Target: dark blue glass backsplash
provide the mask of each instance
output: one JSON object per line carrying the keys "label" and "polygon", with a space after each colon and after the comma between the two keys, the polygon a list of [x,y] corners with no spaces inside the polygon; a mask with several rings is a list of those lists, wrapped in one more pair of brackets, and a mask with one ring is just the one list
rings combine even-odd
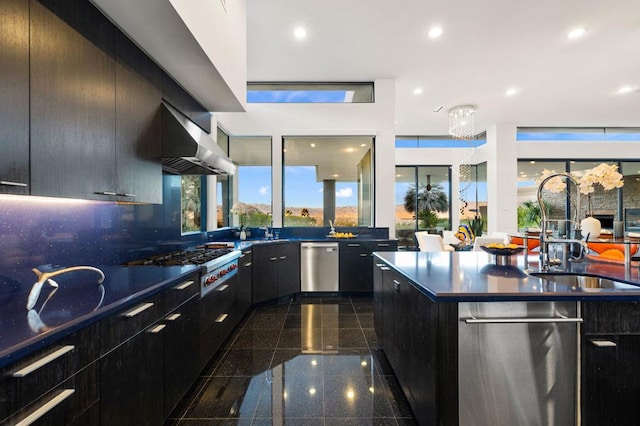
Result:
{"label": "dark blue glass backsplash", "polygon": [[166,175],[163,179],[163,205],[147,205],[104,203],[53,198],[14,196],[0,196],[0,275],[10,275],[11,271],[45,265],[112,265],[192,245],[206,240],[207,234],[203,232],[181,237],[180,210],[180,177]]}

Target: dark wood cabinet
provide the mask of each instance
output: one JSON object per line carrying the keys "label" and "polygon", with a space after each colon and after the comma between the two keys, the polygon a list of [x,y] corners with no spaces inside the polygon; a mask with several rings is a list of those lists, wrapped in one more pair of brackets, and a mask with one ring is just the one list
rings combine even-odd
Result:
{"label": "dark wood cabinet", "polygon": [[393,240],[373,241],[340,241],[339,246],[339,256],[340,268],[339,279],[340,291],[349,292],[363,292],[370,293],[373,291],[372,258],[372,253],[376,251],[395,251],[397,248],[397,241]]}
{"label": "dark wood cabinet", "polygon": [[182,398],[201,370],[198,364],[198,345],[199,297],[198,274],[194,274],[167,287],[164,291],[148,297],[132,306],[101,321],[102,354],[100,369],[100,424],[162,424],[169,413]]}
{"label": "dark wood cabinet", "polygon": [[166,329],[164,355],[164,388],[165,392],[164,405],[164,417],[167,418],[184,396],[195,381],[200,371],[198,367],[199,351],[199,295],[194,295],[188,301],[167,314],[164,318]]}
{"label": "dark wood cabinet", "polygon": [[290,243],[277,243],[263,244],[254,246],[254,271],[253,302],[257,303],[283,296],[300,292],[300,247],[299,243],[288,242]]}
{"label": "dark wood cabinet", "polygon": [[299,243],[274,244],[275,252],[278,258],[278,266],[277,293],[278,297],[289,295],[300,292],[300,247]]}
{"label": "dark wood cabinet", "polygon": [[0,176],[0,193],[17,194],[29,194],[29,0],[3,0],[0,4],[0,103],[3,107],[0,110]]}
{"label": "dark wood cabinet", "polygon": [[637,402],[637,397],[640,393],[640,384],[637,379],[640,374],[640,302],[618,303],[602,303],[583,302],[583,334],[581,352],[582,425],[627,425],[636,424],[640,413],[640,407]]}
{"label": "dark wood cabinet", "polygon": [[115,164],[117,180],[115,190],[119,197],[132,201],[162,204],[162,171],[160,147],[161,128],[160,115],[161,94],[160,83],[162,70],[122,33],[118,31],[116,38],[115,92],[116,132],[115,136],[116,150]]}
{"label": "dark wood cabinet", "polygon": [[199,360],[200,370],[205,367],[216,352],[222,345],[240,319],[237,314],[237,299],[238,275],[236,274],[208,293],[200,301],[200,317]]}
{"label": "dark wood cabinet", "polygon": [[[74,0],[70,2],[30,0],[30,66],[31,112],[30,116],[31,136],[30,156],[31,160],[31,194],[106,200],[110,197],[96,192],[113,192],[115,187],[115,63],[113,55],[115,48],[115,27],[88,2]],[[79,33],[76,28],[87,31],[86,35]]]}
{"label": "dark wood cabinet", "polygon": [[116,348],[101,359],[100,394],[101,417],[100,423],[106,425],[125,425],[162,424],[164,420],[164,361],[165,325],[160,323],[154,323],[146,329]]}
{"label": "dark wood cabinet", "polygon": [[372,267],[374,280],[374,325],[381,345],[419,424],[433,424],[454,425],[458,423],[457,336],[457,303],[437,303],[423,294],[407,279],[376,258],[376,264]]}
{"label": "dark wood cabinet", "polygon": [[15,424],[31,416],[39,410],[42,414],[41,422],[48,424],[67,424],[77,418],[99,399],[97,372],[97,361],[99,352],[99,330],[95,324],[64,338],[39,352],[18,361],[0,370],[0,424]]}
{"label": "dark wood cabinet", "polygon": [[253,249],[246,249],[242,251],[241,259],[239,259],[238,276],[237,307],[237,313],[240,319],[245,315],[250,308],[253,302],[252,296],[253,288]]}

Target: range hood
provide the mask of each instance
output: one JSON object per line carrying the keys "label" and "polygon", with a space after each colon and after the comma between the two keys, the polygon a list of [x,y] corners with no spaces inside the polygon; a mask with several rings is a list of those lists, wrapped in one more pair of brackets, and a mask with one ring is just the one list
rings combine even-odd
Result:
{"label": "range hood", "polygon": [[163,101],[161,108],[162,130],[162,163],[163,171],[171,174],[184,175],[231,175],[235,173],[236,167],[217,144],[215,140],[207,133],[188,119],[177,110]]}

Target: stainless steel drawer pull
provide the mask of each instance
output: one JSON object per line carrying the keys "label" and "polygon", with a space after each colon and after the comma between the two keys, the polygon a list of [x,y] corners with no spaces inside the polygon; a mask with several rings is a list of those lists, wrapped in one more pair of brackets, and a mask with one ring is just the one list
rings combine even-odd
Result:
{"label": "stainless steel drawer pull", "polygon": [[252,252],[252,250],[248,250],[243,253],[247,254],[251,254]]}
{"label": "stainless steel drawer pull", "polygon": [[115,192],[109,191],[100,191],[98,192],[94,192],[94,194],[100,195],[113,196],[119,195]]}
{"label": "stainless steel drawer pull", "polygon": [[44,366],[58,358],[75,349],[75,345],[68,345],[62,347],[54,352],[36,361],[13,373],[12,376],[18,378],[24,377],[36,370]]}
{"label": "stainless steel drawer pull", "polygon": [[222,292],[226,290],[229,287],[228,284],[225,284],[217,288],[218,293],[219,292]]}
{"label": "stainless steel drawer pull", "polygon": [[286,258],[286,256],[282,256],[281,255],[280,260],[285,260]]}
{"label": "stainless steel drawer pull", "polygon": [[193,280],[189,280],[189,281],[184,282],[174,288],[177,290],[183,290],[187,288],[195,283]]}
{"label": "stainless steel drawer pull", "polygon": [[523,323],[582,323],[584,319],[580,318],[566,318],[562,317],[540,318],[482,318],[478,319],[474,318],[470,318],[463,320],[468,324],[500,324]]}
{"label": "stainless steel drawer pull", "polygon": [[400,290],[400,282],[396,281],[398,280],[393,280],[393,285],[395,290],[398,291]]}
{"label": "stainless steel drawer pull", "polygon": [[360,253],[360,257],[366,257],[369,255],[366,253]]}
{"label": "stainless steel drawer pull", "polygon": [[380,269],[384,271],[388,271],[392,269],[390,267],[382,266]]}
{"label": "stainless steel drawer pull", "polygon": [[167,326],[164,324],[160,324],[156,326],[149,330],[150,333],[156,334],[161,332]]}
{"label": "stainless steel drawer pull", "polygon": [[75,393],[75,389],[64,389],[59,393],[25,418],[21,421],[15,424],[18,426],[27,426],[32,424],[57,406],[65,400]]}
{"label": "stainless steel drawer pull", "polygon": [[615,342],[607,340],[592,340],[590,341],[594,346],[599,347],[616,347],[617,345]]}
{"label": "stainless steel drawer pull", "polygon": [[217,323],[221,323],[227,319],[228,315],[229,314],[225,313],[216,318],[215,322]]}
{"label": "stainless steel drawer pull", "polygon": [[361,244],[354,243],[350,243],[349,242],[348,247],[359,247],[360,245]]}
{"label": "stainless steel drawer pull", "polygon": [[252,266],[252,262],[248,262],[250,263],[247,263],[243,266],[247,267],[251,267]]}
{"label": "stainless steel drawer pull", "polygon": [[152,303],[145,303],[125,313],[124,316],[127,318],[131,318],[150,308],[155,305]]}
{"label": "stainless steel drawer pull", "polygon": [[1,181],[0,179],[0,184],[3,185],[10,186],[25,187],[29,186],[25,183],[19,182],[5,181]]}
{"label": "stainless steel drawer pull", "polygon": [[277,260],[277,257],[272,257],[271,256],[270,261],[274,261]]}
{"label": "stainless steel drawer pull", "polygon": [[243,253],[244,254],[241,254],[240,258],[243,258],[247,255]]}
{"label": "stainless steel drawer pull", "polygon": [[377,268],[378,267],[382,267],[386,265],[382,263],[381,263],[376,263]]}
{"label": "stainless steel drawer pull", "polygon": [[379,247],[388,247],[391,245],[387,243],[380,243],[376,245]]}
{"label": "stainless steel drawer pull", "polygon": [[181,317],[181,314],[177,313],[175,313],[166,317],[166,320],[170,321],[174,321]]}

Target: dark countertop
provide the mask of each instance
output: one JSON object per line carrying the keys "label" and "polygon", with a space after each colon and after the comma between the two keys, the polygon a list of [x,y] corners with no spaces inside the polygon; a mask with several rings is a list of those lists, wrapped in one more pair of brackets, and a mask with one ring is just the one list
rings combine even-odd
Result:
{"label": "dark countertop", "polygon": [[42,307],[52,288],[45,284],[34,310],[28,312],[25,307],[29,290],[37,278],[33,271],[18,271],[10,278],[4,276],[0,290],[0,368],[88,325],[160,291],[166,287],[198,270],[198,266],[172,266],[168,267],[152,266],[96,266],[104,272],[106,278],[101,287],[97,282],[96,272],[81,271],[59,275],[54,278],[59,285],[58,292]]}
{"label": "dark countertop", "polygon": [[[598,276],[638,285],[638,289],[581,289],[541,279],[527,274],[523,256],[512,256],[511,264],[503,266],[496,265],[492,255],[482,252],[376,252],[375,256],[383,260],[400,273],[413,282],[420,291],[434,300],[443,301],[495,301],[518,300],[612,300],[619,301],[640,300],[640,270],[636,265],[626,270],[625,265],[602,262],[586,262],[572,264],[571,270],[564,272]],[[528,268],[537,271],[537,264],[529,263]]]}
{"label": "dark countertop", "polygon": [[307,242],[360,242],[383,241],[389,241],[393,239],[361,237],[351,238],[334,238],[327,237],[323,238],[298,238],[270,239],[272,240],[260,239],[238,240],[233,241],[236,249],[243,250],[254,245],[273,244],[292,242],[296,242],[300,243]]}

